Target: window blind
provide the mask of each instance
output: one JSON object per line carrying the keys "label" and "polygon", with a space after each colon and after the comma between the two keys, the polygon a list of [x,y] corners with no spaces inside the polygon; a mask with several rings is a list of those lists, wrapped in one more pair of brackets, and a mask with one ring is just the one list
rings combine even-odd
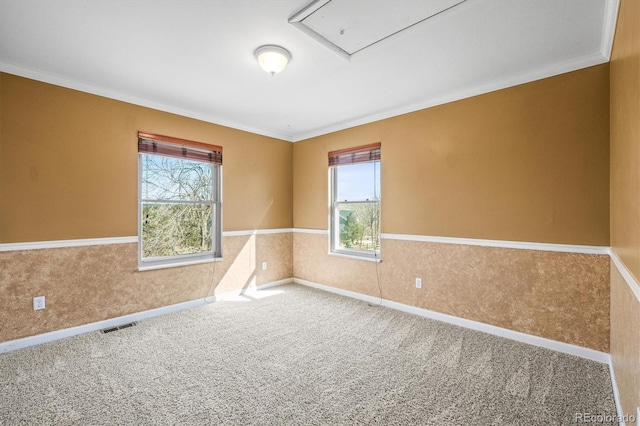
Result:
{"label": "window blind", "polygon": [[148,133],[138,132],[138,152],[143,153],[147,153],[183,159],[199,161],[212,163],[218,165],[222,165],[222,147],[208,144],[180,139],[166,136],[149,134]]}
{"label": "window blind", "polygon": [[378,161],[381,159],[381,142],[372,144],[328,152],[329,167],[367,162]]}

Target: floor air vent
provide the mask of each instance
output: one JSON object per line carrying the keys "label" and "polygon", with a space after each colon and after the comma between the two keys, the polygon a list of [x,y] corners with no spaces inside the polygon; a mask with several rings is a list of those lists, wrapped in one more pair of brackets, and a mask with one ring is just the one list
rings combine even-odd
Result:
{"label": "floor air vent", "polygon": [[100,333],[104,334],[113,332],[119,330],[124,329],[137,325],[136,321],[131,323],[125,324],[118,326],[104,329],[100,330]]}

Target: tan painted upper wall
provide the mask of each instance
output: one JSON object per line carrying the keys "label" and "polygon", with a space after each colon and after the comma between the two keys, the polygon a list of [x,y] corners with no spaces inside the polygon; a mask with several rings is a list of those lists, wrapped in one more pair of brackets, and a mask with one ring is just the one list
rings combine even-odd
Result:
{"label": "tan painted upper wall", "polygon": [[640,278],[640,3],[636,0],[622,0],[620,6],[610,67],[611,93],[611,245],[636,278]]}
{"label": "tan painted upper wall", "polygon": [[286,228],[292,227],[292,147],[290,143],[51,85],[2,73],[0,83],[0,237],[1,243],[125,236],[137,236],[137,130],[219,145],[223,146],[223,230]]}
{"label": "tan painted upper wall", "polygon": [[609,245],[609,104],[608,63],[570,73],[431,108],[318,137],[294,144],[294,227],[328,229],[327,151],[382,141],[382,233],[392,233],[574,244]]}

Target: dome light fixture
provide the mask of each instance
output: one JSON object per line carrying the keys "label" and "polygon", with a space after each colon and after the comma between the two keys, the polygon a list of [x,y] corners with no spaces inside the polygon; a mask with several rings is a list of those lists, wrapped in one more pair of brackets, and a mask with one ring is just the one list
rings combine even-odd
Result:
{"label": "dome light fixture", "polygon": [[256,49],[254,55],[263,70],[271,74],[272,76],[284,70],[291,58],[291,54],[284,48],[276,45],[265,45]]}

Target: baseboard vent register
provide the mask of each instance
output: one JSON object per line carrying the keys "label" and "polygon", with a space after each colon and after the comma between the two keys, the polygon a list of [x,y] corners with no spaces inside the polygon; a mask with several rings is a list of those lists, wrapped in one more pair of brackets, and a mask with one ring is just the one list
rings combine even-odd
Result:
{"label": "baseboard vent register", "polygon": [[132,322],[126,324],[114,327],[104,329],[100,330],[100,334],[105,334],[124,329],[134,326],[138,325],[137,324],[136,322]]}

